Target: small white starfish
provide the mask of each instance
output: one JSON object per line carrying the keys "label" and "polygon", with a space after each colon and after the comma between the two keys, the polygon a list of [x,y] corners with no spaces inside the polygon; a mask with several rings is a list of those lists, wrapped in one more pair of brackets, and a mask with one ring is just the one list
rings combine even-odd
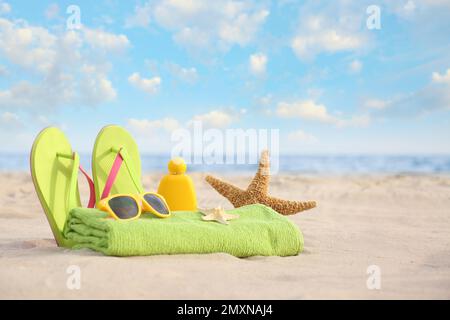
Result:
{"label": "small white starfish", "polygon": [[199,213],[203,214],[202,219],[206,221],[214,221],[218,222],[222,224],[228,225],[230,223],[226,220],[236,219],[239,218],[239,215],[233,214],[227,214],[225,210],[220,206],[215,208],[209,209],[199,209]]}

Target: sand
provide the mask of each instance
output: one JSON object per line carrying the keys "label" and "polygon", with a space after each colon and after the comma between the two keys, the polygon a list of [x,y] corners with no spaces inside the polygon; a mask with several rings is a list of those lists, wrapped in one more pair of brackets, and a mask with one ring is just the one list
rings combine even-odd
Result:
{"label": "sand", "polygon": [[[121,258],[104,256],[89,250],[73,251],[56,247],[49,227],[36,196],[29,175],[25,173],[0,173],[0,299],[29,298],[78,298],[123,299],[131,298],[170,299],[332,299],[383,299],[450,298],[450,176],[339,176],[335,177],[288,175],[277,175],[272,178],[271,194],[289,199],[318,200],[319,206],[315,209],[290,217],[302,230],[305,240],[305,252],[293,257],[256,257],[241,259],[225,254],[158,256]],[[194,174],[194,180],[198,189],[199,201],[202,206],[230,205],[203,182],[204,175]],[[367,268],[375,264],[380,272],[380,289],[367,289]],[[69,267],[74,265],[80,268],[80,289],[69,289],[67,285]],[[243,187],[250,180],[250,175],[218,175]],[[160,174],[145,175],[145,187],[151,190],[156,187]],[[83,185],[82,193],[85,200],[87,187]]]}

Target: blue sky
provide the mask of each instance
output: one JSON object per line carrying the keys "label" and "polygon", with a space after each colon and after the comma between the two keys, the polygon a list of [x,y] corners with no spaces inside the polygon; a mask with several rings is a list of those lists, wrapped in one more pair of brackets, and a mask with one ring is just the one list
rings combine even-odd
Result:
{"label": "blue sky", "polygon": [[[197,1],[193,0],[117,1],[0,1],[0,151],[28,151],[35,135],[45,126],[56,125],[66,132],[75,149],[86,152],[91,150],[95,136],[102,126],[112,123],[123,125],[132,132],[144,152],[166,152],[172,148],[171,134],[177,130],[190,127],[193,121],[201,121],[205,129],[279,129],[281,153],[324,154],[330,153],[421,154],[450,153],[450,0],[353,1]],[[68,30],[66,20],[73,18],[66,10],[71,5],[79,6],[82,27]],[[380,29],[368,29],[366,21],[373,17],[369,5],[376,5],[380,10]]]}

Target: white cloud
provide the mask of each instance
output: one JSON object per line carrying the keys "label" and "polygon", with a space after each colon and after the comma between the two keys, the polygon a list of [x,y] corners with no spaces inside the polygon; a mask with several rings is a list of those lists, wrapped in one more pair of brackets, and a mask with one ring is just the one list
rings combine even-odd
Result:
{"label": "white cloud", "polygon": [[368,43],[366,34],[362,27],[365,17],[364,13],[367,6],[359,2],[341,1],[323,3],[319,1],[308,1],[303,5],[299,18],[298,30],[291,40],[291,46],[295,54],[302,60],[311,60],[317,55],[324,53],[351,52],[357,51],[361,49]]}
{"label": "white cloud", "polygon": [[320,53],[325,52],[335,53],[341,51],[350,51],[358,49],[365,43],[361,36],[342,33],[341,31],[331,29],[329,30],[318,31],[312,34],[311,33],[304,35],[297,35],[292,41],[292,47],[297,56],[302,59],[309,59]]}
{"label": "white cloud", "polygon": [[265,74],[266,70],[266,67],[268,59],[266,55],[261,53],[255,53],[250,56],[249,61],[250,71],[255,75],[261,75]]}
{"label": "white cloud", "polygon": [[351,73],[356,74],[361,72],[363,65],[361,61],[357,60],[354,60],[350,62],[348,67],[350,72]]}
{"label": "white cloud", "polygon": [[363,106],[366,108],[378,110],[381,110],[387,108],[391,103],[391,102],[387,100],[377,99],[368,99],[364,102]]}
{"label": "white cloud", "polygon": [[46,116],[42,115],[41,115],[36,118],[37,122],[38,123],[42,126],[48,126],[52,123],[51,122]]}
{"label": "white cloud", "polygon": [[11,121],[16,121],[18,120],[18,116],[16,114],[9,112],[4,112],[1,116],[0,118],[2,122],[2,123],[13,122]]}
{"label": "white cloud", "polygon": [[276,110],[276,115],[282,118],[298,118],[310,121],[315,121],[323,123],[332,124],[338,127],[359,126],[367,126],[370,121],[369,115],[359,115],[348,118],[343,118],[330,114],[325,106],[317,103],[313,100],[300,100],[302,101],[286,102],[278,102]]}
{"label": "white cloud", "polygon": [[45,17],[50,20],[55,19],[59,14],[59,6],[57,3],[53,3],[48,6],[45,12]]}
{"label": "white cloud", "polygon": [[403,8],[407,14],[410,14],[415,11],[416,7],[415,3],[413,2],[415,1],[409,0],[408,0],[406,4],[403,7]]}
{"label": "white cloud", "polygon": [[196,82],[198,79],[198,73],[196,68],[194,67],[183,67],[178,65],[174,63],[169,63],[168,67],[172,75],[173,75],[180,80],[184,82],[192,84]]}
{"label": "white cloud", "polygon": [[271,94],[267,94],[257,99],[258,104],[264,107],[268,107],[272,104],[273,96]]}
{"label": "white cloud", "polygon": [[230,112],[218,110],[214,110],[207,113],[194,116],[191,121],[200,121],[204,127],[211,128],[226,128],[237,118],[236,115]]}
{"label": "white cloud", "polygon": [[0,18],[0,50],[6,58],[14,64],[27,68],[31,68],[40,72],[48,73],[56,58],[56,53],[57,37],[44,28],[40,27],[29,26],[25,23],[12,21]]}
{"label": "white cloud", "polygon": [[[243,46],[252,41],[258,29],[263,23],[269,14],[269,11],[264,9],[256,11],[252,13],[242,12],[237,13],[233,8],[225,13],[235,15],[233,18],[229,19],[230,16],[226,16],[228,21],[219,27],[219,38],[226,44],[238,44]],[[226,5],[233,7],[234,3],[230,2]]]}
{"label": "white cloud", "polygon": [[151,20],[151,13],[152,7],[150,3],[151,2],[148,2],[141,6],[142,5],[137,5],[134,10],[134,14],[127,17],[125,21],[125,27],[127,28],[138,27],[146,27],[150,24]]}
{"label": "white cloud", "polygon": [[264,115],[269,116],[272,114],[271,106],[273,102],[273,97],[271,94],[267,94],[261,97],[257,98],[256,97],[256,102],[259,108],[261,109],[258,111]]}
{"label": "white cloud", "polygon": [[335,120],[337,128],[338,127],[366,127],[370,124],[371,120],[371,119],[370,115],[366,114],[361,114],[363,115],[354,115],[347,119],[342,119],[338,118]]}
{"label": "white cloud", "polygon": [[171,136],[172,132],[180,128],[180,124],[177,119],[167,117],[162,119],[140,119],[132,118],[127,120],[126,127],[132,132],[135,137],[141,151],[153,153],[164,153],[170,150],[171,143]]}
{"label": "white cloud", "polygon": [[0,123],[2,130],[15,131],[18,129],[22,128],[24,125],[22,121],[20,120],[18,115],[14,113],[9,112],[5,112],[0,115]]}
{"label": "white cloud", "polygon": [[10,3],[4,2],[0,0],[0,15],[10,13],[11,11],[11,6],[8,4]]}
{"label": "white cloud", "polygon": [[173,142],[171,137],[173,133],[180,129],[185,132],[189,132],[194,129],[195,124],[200,121],[203,129],[209,129],[213,128],[220,129],[224,129],[236,120],[242,115],[246,113],[245,108],[238,111],[228,110],[213,110],[205,113],[192,116],[190,120],[181,123],[175,118],[171,117],[167,117],[160,119],[142,119],[132,118],[128,119],[126,125],[135,136],[139,145],[146,151],[153,152],[167,152]]}
{"label": "white cloud", "polygon": [[149,94],[154,94],[158,92],[160,88],[161,82],[162,82],[160,77],[144,78],[142,78],[140,74],[138,72],[134,72],[136,73],[131,74],[128,79],[129,83],[143,91]]}
{"label": "white cloud", "polygon": [[[25,109],[33,113],[39,111],[40,108],[53,108],[57,106],[63,105],[76,100],[76,92],[75,84],[70,76],[64,76],[60,75],[61,77],[59,82],[56,78],[52,79],[46,79],[40,83],[31,83],[27,81],[22,81],[11,85],[8,89],[0,90],[0,109],[19,108]],[[93,101],[89,101],[78,95],[79,101],[83,100],[90,105],[94,105]],[[101,100],[99,96],[95,98]]]}
{"label": "white cloud", "polygon": [[212,1],[192,0],[185,1],[181,0],[159,0],[154,2],[150,1],[143,5],[135,8],[134,16],[127,17],[126,26],[147,26],[153,21],[156,25],[166,30],[173,32],[173,39],[179,44],[192,50],[227,50],[234,45],[244,46],[253,40],[261,26],[269,15],[269,11],[260,5],[256,5],[249,1],[221,0]]}
{"label": "white cloud", "polygon": [[372,110],[374,116],[380,115],[384,116],[411,117],[427,114],[438,111],[446,111],[450,110],[450,68],[443,73],[435,72],[431,73],[431,82],[418,90],[404,94],[398,94],[388,99],[369,99],[364,102],[363,106]]}
{"label": "white cloud", "polygon": [[[107,76],[110,68],[108,61],[109,54],[129,42],[125,36],[108,33],[83,27],[79,32],[70,31],[55,33],[45,28],[31,25],[23,20],[11,20],[0,18],[0,53],[10,64],[10,71],[20,76],[22,72],[34,76],[29,80],[24,80],[11,84],[6,88],[0,90],[0,109],[19,108],[25,108],[29,111],[37,112],[40,108],[52,108],[72,104],[95,105],[112,100],[116,97],[116,92]],[[108,56],[104,51],[108,48]],[[97,43],[92,42],[97,38]]]}
{"label": "white cloud", "polygon": [[432,81],[435,83],[446,83],[450,84],[450,68],[448,68],[446,72],[442,74],[435,72],[432,73]]}
{"label": "white cloud", "polygon": [[[426,15],[432,12],[439,13],[433,10],[437,10],[441,11],[450,9],[450,1],[446,0],[410,0],[406,1],[385,1],[383,4],[388,11],[391,11],[400,17],[408,19],[413,18],[417,18],[418,15]],[[428,21],[431,23],[434,21]]]}
{"label": "white cloud", "polygon": [[382,9],[381,15],[382,28],[384,28],[383,22],[386,15],[394,15],[398,18],[405,20],[408,24],[407,33],[412,35],[416,44],[423,43],[428,48],[433,48],[433,51],[437,52],[441,51],[443,54],[448,56],[448,32],[444,32],[449,29],[448,22],[450,19],[450,0],[404,0],[400,1],[384,0],[378,2]]}
{"label": "white cloud", "polygon": [[142,134],[152,134],[156,131],[163,130],[167,132],[171,132],[179,128],[180,126],[179,122],[173,118],[164,118],[160,120],[135,119],[132,118],[127,121],[128,127],[132,128],[136,132]]}
{"label": "white cloud", "polygon": [[105,74],[98,70],[95,65],[86,65],[82,67],[83,79],[80,83],[80,91],[84,101],[87,103],[99,104],[105,101],[111,101],[116,98],[117,94],[110,80],[106,76]]}
{"label": "white cloud", "polygon": [[414,18],[417,13],[418,13],[418,9],[419,9],[416,3],[416,1],[409,0],[407,1],[386,1],[383,5],[386,11],[394,13],[394,14],[403,19],[409,19]]}
{"label": "white cloud", "polygon": [[86,41],[91,47],[103,50],[107,52],[114,51],[122,51],[126,49],[130,44],[128,39],[125,35],[121,34],[118,35],[101,30],[95,29],[90,29],[83,26],[84,37]]}
{"label": "white cloud", "polygon": [[288,138],[289,142],[294,143],[303,143],[310,144],[317,143],[318,141],[318,139],[313,135],[307,133],[302,130],[299,130],[291,132],[288,134]]}
{"label": "white cloud", "polygon": [[325,106],[320,104],[315,103],[313,100],[305,100],[303,101],[296,101],[291,103],[287,102],[280,102],[277,106],[276,113],[279,117],[288,118],[294,117],[301,118],[306,120],[310,120],[328,123],[334,122],[335,120],[328,112]]}

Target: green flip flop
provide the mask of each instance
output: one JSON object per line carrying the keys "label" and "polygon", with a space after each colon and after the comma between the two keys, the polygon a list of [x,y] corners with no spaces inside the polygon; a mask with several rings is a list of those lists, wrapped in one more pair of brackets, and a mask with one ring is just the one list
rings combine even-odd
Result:
{"label": "green flip flop", "polygon": [[[75,207],[80,207],[81,205],[77,181],[79,165],[79,158],[78,154],[73,152],[70,144],[63,132],[54,127],[48,127],[41,131],[36,138],[33,144],[30,156],[30,164],[32,179],[39,199],[45,213],[58,246],[71,247],[73,243],[65,238],[64,239],[63,233],[69,211]],[[93,188],[92,186],[90,204],[93,204]],[[86,173],[81,169],[85,175]]]}
{"label": "green flip flop", "polygon": [[144,191],[141,180],[141,161],[137,145],[133,138],[124,128],[115,125],[111,125],[103,128],[97,136],[92,154],[92,168],[94,180],[96,198],[97,202],[107,194],[139,194]]}

